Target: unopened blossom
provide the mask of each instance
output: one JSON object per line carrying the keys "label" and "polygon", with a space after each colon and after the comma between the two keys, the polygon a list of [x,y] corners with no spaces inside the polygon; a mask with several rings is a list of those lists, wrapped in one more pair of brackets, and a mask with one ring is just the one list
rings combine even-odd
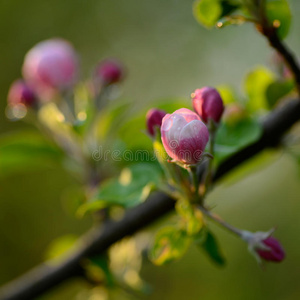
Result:
{"label": "unopened blossom", "polygon": [[66,90],[72,87],[78,76],[78,58],[76,53],[71,44],[65,40],[61,39],[51,39],[49,40],[43,41],[34,46],[25,56],[23,67],[23,76],[42,97],[43,98],[48,93]]}
{"label": "unopened blossom", "polygon": [[122,80],[124,76],[124,69],[120,62],[114,59],[106,59],[99,63],[95,70],[94,74],[95,80],[105,85],[109,85],[115,83],[116,83]]}
{"label": "unopened blossom", "polygon": [[274,237],[270,236],[269,237],[261,241],[266,247],[266,249],[257,248],[256,251],[261,258],[267,261],[279,262],[282,261],[285,257],[285,253],[280,243]]}
{"label": "unopened blossom", "polygon": [[222,99],[220,95],[216,89],[211,87],[205,87],[196,90],[192,95],[193,107],[195,111],[201,118],[203,122],[208,123],[209,119],[213,120],[214,122],[219,123],[223,113],[224,107]]}
{"label": "unopened blossom", "polygon": [[161,126],[163,117],[166,115],[166,112],[162,110],[154,108],[152,108],[147,112],[146,119],[146,124],[148,133],[153,137],[155,136],[155,132],[156,128],[160,128]]}
{"label": "unopened blossom", "polygon": [[198,115],[190,110],[185,108],[181,108],[173,113],[165,115],[162,121],[161,132],[162,142],[167,153],[175,161],[186,164],[197,164],[201,159],[207,143],[209,139],[209,133],[207,128]]}
{"label": "unopened blossom", "polygon": [[15,81],[11,84],[9,91],[8,96],[7,102],[8,100],[8,105],[13,106],[21,104],[26,106],[27,107],[33,107],[36,102],[36,96],[33,91],[26,82],[20,79]]}

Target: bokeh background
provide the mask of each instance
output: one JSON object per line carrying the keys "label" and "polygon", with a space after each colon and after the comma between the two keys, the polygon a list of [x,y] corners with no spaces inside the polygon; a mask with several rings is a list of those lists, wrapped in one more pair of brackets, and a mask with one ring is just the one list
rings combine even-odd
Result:
{"label": "bokeh background", "polygon": [[[154,0],[150,1],[124,0],[97,1],[93,0],[38,1],[0,0],[0,133],[5,134],[29,126],[21,122],[9,122],[4,113],[8,88],[11,82],[19,76],[24,55],[36,42],[53,37],[62,37],[72,42],[81,55],[82,77],[88,77],[94,64],[104,57],[118,57],[128,68],[128,76],[122,88],[122,97],[133,101],[137,110],[150,105],[152,101],[174,97],[188,97],[193,89],[208,85],[229,84],[241,91],[241,83],[245,73],[256,65],[270,63],[271,51],[265,40],[256,33],[252,25],[234,26],[221,30],[206,30],[195,21],[192,14],[192,0]],[[274,162],[237,182],[228,179],[221,182],[208,199],[215,206],[215,210],[232,223],[239,227],[252,230],[267,230],[273,226],[277,226],[276,236],[282,241],[287,253],[287,259],[281,264],[269,265],[263,272],[248,253],[244,244],[226,232],[214,227],[228,262],[225,268],[217,268],[197,249],[192,247],[182,260],[164,267],[156,267],[146,262],[142,269],[142,277],[154,287],[150,299],[247,299],[300,299],[299,277],[300,273],[300,217],[300,188],[299,167],[290,156],[279,152]],[[89,218],[76,219],[68,210],[62,196],[69,187],[76,186],[76,182],[59,166],[38,170],[29,170],[0,179],[0,285],[14,278],[42,261],[48,246],[53,239],[66,234],[80,235],[90,227],[92,222]],[[40,299],[76,299],[78,292],[88,288],[83,281],[71,281],[55,289]],[[300,56],[300,22],[296,17],[300,12],[300,1],[290,0],[294,18],[292,28],[286,43]]]}

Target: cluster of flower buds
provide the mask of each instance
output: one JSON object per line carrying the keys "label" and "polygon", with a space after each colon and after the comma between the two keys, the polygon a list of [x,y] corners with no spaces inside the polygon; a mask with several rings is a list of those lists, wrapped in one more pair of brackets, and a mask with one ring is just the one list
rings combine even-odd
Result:
{"label": "cluster of flower buds", "polygon": [[[25,57],[22,72],[24,79],[18,80],[12,84],[8,94],[8,108],[13,111],[17,107],[23,106],[26,109],[36,109],[45,103],[58,98],[72,94],[73,88],[77,84],[79,77],[79,57],[72,45],[67,40],[56,38],[43,41],[39,43],[29,50]],[[94,87],[98,90],[97,86],[106,86],[121,81],[124,76],[124,70],[120,63],[114,60],[105,60],[99,63],[93,75]]]}
{"label": "cluster of flower buds", "polygon": [[[163,111],[156,109],[149,110],[146,117],[146,124],[149,135],[154,138],[160,137],[156,133],[157,128],[160,128],[161,138],[163,146],[167,153],[175,162],[181,166],[188,167],[190,172],[197,176],[195,169],[190,167],[201,163],[205,149],[209,139],[213,137],[222,117],[227,125],[231,125],[236,124],[246,116],[245,110],[237,104],[233,104],[224,112],[224,105],[221,97],[216,89],[209,87],[205,87],[195,91],[192,95],[192,100],[194,111],[184,108],[177,110],[171,114],[167,114]],[[271,235],[274,231],[252,233],[248,231],[241,231],[237,229],[233,231],[237,232],[240,237],[247,242],[249,250],[256,258],[260,264],[263,260],[268,261],[279,262],[283,260],[285,256],[285,252],[279,242]],[[226,228],[233,228],[231,225]]]}
{"label": "cluster of flower buds", "polygon": [[180,109],[171,114],[167,114],[161,110],[155,109],[148,111],[146,118],[148,133],[153,137],[155,134],[154,126],[161,127],[161,137],[163,145],[167,153],[175,161],[187,165],[192,165],[200,162],[206,146],[209,140],[209,131],[205,124],[209,124],[210,120],[212,120],[216,126],[220,122],[224,109],[222,98],[215,88],[205,87],[201,89],[197,89],[192,95],[193,106],[195,111],[195,113],[185,108]]}

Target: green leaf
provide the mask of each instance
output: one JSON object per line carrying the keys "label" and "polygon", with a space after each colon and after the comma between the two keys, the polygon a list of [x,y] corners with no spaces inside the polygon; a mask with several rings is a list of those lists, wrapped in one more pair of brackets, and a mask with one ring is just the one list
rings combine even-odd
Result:
{"label": "green leaf", "polygon": [[37,169],[44,167],[51,167],[62,159],[63,155],[61,151],[56,147],[52,145],[39,134],[37,132],[29,131],[17,131],[19,132],[10,133],[6,135],[2,135],[0,138],[0,176],[7,176],[18,172]]}
{"label": "green leaf", "polygon": [[194,207],[186,200],[181,199],[176,202],[176,210],[181,217],[183,222],[184,228],[187,234],[191,236],[197,234],[201,229],[203,225],[203,216],[201,212],[195,207]]}
{"label": "green leaf", "polygon": [[227,85],[219,85],[221,86],[217,86],[217,88],[216,88],[220,94],[222,99],[225,106],[229,104],[237,102],[236,99],[235,93],[232,87]]}
{"label": "green leaf", "polygon": [[278,26],[278,34],[281,39],[283,39],[288,35],[291,23],[291,13],[289,5],[287,0],[268,0],[266,4],[266,12],[268,20],[276,27]]}
{"label": "green leaf", "polygon": [[266,90],[266,97],[269,107],[272,108],[277,104],[278,100],[282,99],[283,97],[287,95],[293,90],[294,86],[294,82],[291,80],[285,80],[287,81],[280,80],[276,80],[269,85]]}
{"label": "green leaf", "polygon": [[190,244],[190,239],[185,233],[185,232],[174,227],[166,227],[161,229],[160,229],[156,235],[155,239],[154,244],[149,254],[149,256],[152,262],[157,265],[162,265],[171,262],[180,258],[184,255],[188,248]]}
{"label": "green leaf", "polygon": [[116,205],[127,207],[132,207],[146,200],[153,188],[159,185],[162,177],[162,171],[157,165],[144,163],[140,164],[135,164],[123,169],[118,179],[111,179],[103,183],[100,187],[95,197],[88,202],[82,205],[77,212],[79,216],[81,216],[88,212],[96,211],[107,206]]}
{"label": "green leaf", "polygon": [[[105,282],[107,286],[112,287],[115,285],[115,280],[109,266],[109,260],[107,255],[99,255],[93,257],[89,259],[92,264],[92,267],[90,264],[87,268],[90,276],[95,277],[94,279],[100,281],[98,282],[103,282],[103,278],[101,277],[105,277]],[[100,268],[103,273],[103,275],[98,269],[97,273],[96,268]]]}
{"label": "green leaf", "polygon": [[249,102],[247,104],[249,111],[254,112],[268,109],[268,103],[266,97],[266,93],[267,87],[274,81],[273,74],[269,70],[264,67],[258,67],[250,72],[247,76],[245,80],[244,86],[246,93],[249,98]]}
{"label": "green leaf", "polygon": [[222,6],[219,0],[198,0],[194,2],[193,7],[193,12],[195,17],[198,22],[207,27],[211,27],[215,26],[215,25],[221,16],[222,14]]}
{"label": "green leaf", "polygon": [[215,153],[214,158],[217,164],[229,157],[240,150],[253,143],[257,141],[261,136],[262,132],[262,128],[260,124],[255,120],[249,118],[242,120],[233,126],[230,126],[222,122],[216,134]]}
{"label": "green leaf", "polygon": [[218,243],[215,237],[211,232],[204,228],[203,233],[201,230],[201,235],[196,243],[197,244],[201,247],[213,262],[220,266],[222,266],[225,264],[225,260]]}

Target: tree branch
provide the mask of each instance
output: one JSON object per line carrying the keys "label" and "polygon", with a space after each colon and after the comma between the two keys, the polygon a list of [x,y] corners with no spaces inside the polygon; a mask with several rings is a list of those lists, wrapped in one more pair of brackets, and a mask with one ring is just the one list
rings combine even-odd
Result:
{"label": "tree branch", "polygon": [[[118,221],[110,221],[103,226],[99,226],[94,228],[81,238],[79,242],[66,259],[57,264],[51,263],[44,263],[3,287],[0,291],[0,300],[21,300],[32,299],[58,285],[66,280],[83,274],[82,263],[84,258],[91,257],[100,254],[109,248],[111,245],[125,237],[133,234],[137,231],[145,227],[173,210],[175,201],[162,193],[157,193],[150,196],[147,201],[130,210],[128,210],[122,220]],[[215,173],[213,180],[216,181],[236,167],[266,148],[277,146],[283,134],[295,123],[300,119],[300,102],[298,99],[287,102],[285,105],[271,113],[262,124],[263,128],[263,133],[260,139],[256,142],[243,149],[222,163]]]}

